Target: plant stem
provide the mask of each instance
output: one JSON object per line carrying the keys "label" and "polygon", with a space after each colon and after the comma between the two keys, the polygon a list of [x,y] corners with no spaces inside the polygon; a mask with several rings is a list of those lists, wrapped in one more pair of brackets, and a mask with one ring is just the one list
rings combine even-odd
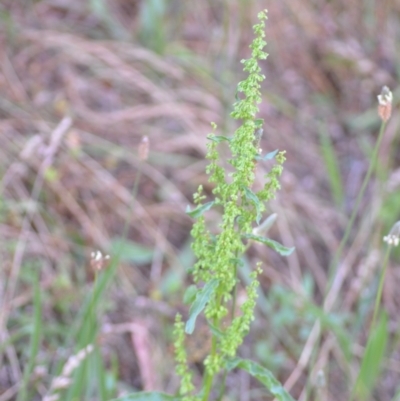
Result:
{"label": "plant stem", "polygon": [[345,232],[339,245],[329,269],[331,277],[329,287],[331,287],[333,278],[336,271],[339,260],[346,245],[348,241],[355,219],[357,215],[362,198],[364,197],[365,191],[370,180],[371,176],[374,171],[376,167],[378,153],[379,151],[386,125],[386,123],[382,121],[377,141],[373,151],[373,152],[370,164],[367,172],[358,195],[350,218],[346,227]]}
{"label": "plant stem", "polygon": [[[231,322],[234,319],[236,311],[237,292],[238,283],[236,282],[235,286],[234,286],[232,299],[231,314]],[[234,275],[237,279],[237,263],[235,263],[234,266]],[[235,257],[237,260],[238,254],[238,252],[237,251]]]}
{"label": "plant stem", "polygon": [[129,208],[128,216],[125,221],[124,226],[122,232],[120,244],[117,249],[115,257],[112,262],[108,270],[111,272],[105,281],[106,282],[101,283],[99,279],[97,270],[95,273],[94,291],[93,292],[90,309],[91,309],[90,314],[93,314],[93,324],[96,325],[95,309],[98,299],[101,294],[105,288],[105,285],[113,275],[118,265],[121,258],[121,254],[123,246],[124,246],[123,242],[127,237],[129,227],[132,220],[134,203],[137,195],[139,183],[141,178],[142,172],[142,162],[140,160],[137,173],[132,191],[132,199]]}
{"label": "plant stem", "polygon": [[[138,171],[137,174],[135,178],[134,186],[132,190],[132,198],[131,203],[129,206],[129,213],[124,225],[122,234],[121,239],[122,237],[122,241],[125,240],[127,236],[130,223],[131,223],[133,214],[133,209],[134,203],[137,195],[140,179],[141,181],[142,169],[142,162],[140,162],[138,167]],[[121,243],[121,248],[122,246],[122,242]],[[120,251],[118,254],[119,259],[119,255]]]}
{"label": "plant stem", "polygon": [[221,401],[225,393],[226,384],[226,380],[228,372],[227,369],[225,369],[223,374],[222,383],[217,401]]}
{"label": "plant stem", "polygon": [[[204,395],[202,399],[202,401],[208,401],[210,393],[212,388],[213,380],[213,376],[211,373],[207,372],[205,377],[204,384]],[[213,335],[212,338],[211,355],[214,356],[216,352],[217,340],[215,335]]]}
{"label": "plant stem", "polygon": [[[231,322],[234,319],[236,311],[237,290],[238,285],[236,284],[234,288],[233,293],[231,311]],[[221,401],[223,396],[225,392],[226,382],[228,372],[225,368],[223,375],[222,382],[219,395],[217,399],[219,401]],[[237,277],[237,264],[236,262],[234,266],[235,272],[235,277]],[[238,257],[238,253],[236,251],[236,258]]]}

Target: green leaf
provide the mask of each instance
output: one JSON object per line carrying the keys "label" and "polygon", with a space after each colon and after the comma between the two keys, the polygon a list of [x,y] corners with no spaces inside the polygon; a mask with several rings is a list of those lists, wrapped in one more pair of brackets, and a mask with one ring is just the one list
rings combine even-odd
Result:
{"label": "green leaf", "polygon": [[166,21],[167,3],[165,0],[148,0],[140,4],[139,23],[140,30],[139,35],[140,38],[146,46],[161,54],[165,48],[167,35],[165,30],[166,26],[165,21]]}
{"label": "green leaf", "polygon": [[260,128],[262,127],[264,123],[264,119],[258,119],[254,120],[254,123],[256,128]]}
{"label": "green leaf", "polygon": [[195,298],[198,291],[198,289],[196,285],[190,285],[186,290],[183,297],[183,302],[186,306],[187,305],[193,302]]}
{"label": "green leaf", "polygon": [[189,313],[189,318],[186,324],[185,331],[188,334],[192,334],[194,330],[197,317],[202,311],[213,294],[218,286],[219,280],[215,278],[206,283],[205,285],[201,290],[196,293],[196,298],[191,307]]}
{"label": "green leaf", "polygon": [[188,207],[186,211],[186,212],[189,216],[193,218],[197,218],[199,217],[205,212],[211,209],[212,206],[214,205],[215,201],[211,201],[213,202],[208,202],[208,203],[197,206],[194,210],[191,211],[189,205]]}
{"label": "green leaf", "polygon": [[257,195],[252,192],[249,188],[245,187],[243,187],[244,193],[246,198],[252,202],[255,205],[257,214],[256,219],[257,224],[259,224],[260,221],[262,216],[261,211],[262,205],[257,196]]}
{"label": "green leaf", "polygon": [[112,255],[118,255],[120,261],[130,262],[138,264],[145,264],[151,262],[153,255],[153,249],[149,248],[130,240],[121,238],[118,238],[111,241],[111,248],[109,252]]}
{"label": "green leaf", "polygon": [[224,333],[214,325],[210,322],[208,322],[208,323],[210,330],[215,337],[219,338],[219,339],[223,337]]}
{"label": "green leaf", "polygon": [[236,102],[239,102],[241,100],[239,96],[239,88],[237,88],[235,92],[235,98]]}
{"label": "green leaf", "polygon": [[182,399],[182,397],[174,396],[159,392],[137,392],[139,393],[134,393],[127,395],[114,399],[110,400],[113,401],[173,401],[177,401]]}
{"label": "green leaf", "polygon": [[161,282],[159,282],[158,287],[162,294],[162,295],[167,297],[178,292],[182,289],[183,271],[176,269],[168,269],[162,276]]}
{"label": "green leaf", "polygon": [[237,266],[241,268],[242,267],[244,266],[244,263],[242,259],[240,258],[232,258],[230,259],[232,263],[232,264]]}
{"label": "green leaf", "polygon": [[231,140],[231,138],[224,136],[218,135],[212,135],[208,136],[208,139],[213,141],[217,143],[220,143],[224,141],[230,142]]}
{"label": "green leaf", "polygon": [[289,256],[295,249],[295,247],[288,248],[277,242],[268,238],[252,234],[246,234],[245,233],[244,238],[256,241],[268,246],[269,247],[273,249],[281,255],[284,256]]}
{"label": "green leaf", "polygon": [[340,169],[338,159],[327,129],[326,126],[320,126],[320,140],[322,157],[323,157],[328,177],[330,184],[332,194],[337,206],[341,207],[343,204],[344,196],[344,192]]}
{"label": "green leaf", "polygon": [[270,152],[263,156],[259,155],[256,155],[255,159],[258,161],[264,161],[271,160],[275,157],[279,150],[277,148],[277,150]]}
{"label": "green leaf", "polygon": [[234,359],[227,362],[227,369],[230,370],[237,368],[241,369],[247,372],[261,382],[270,392],[270,393],[280,401],[294,401],[291,395],[286,391],[282,385],[273,375],[270,371],[258,364],[250,360],[238,358],[234,358]]}
{"label": "green leaf", "polygon": [[364,400],[368,399],[379,375],[382,361],[385,353],[388,336],[388,321],[386,313],[380,320],[379,324],[375,327],[369,337],[363,358],[359,375],[355,387],[356,398],[360,400]]}

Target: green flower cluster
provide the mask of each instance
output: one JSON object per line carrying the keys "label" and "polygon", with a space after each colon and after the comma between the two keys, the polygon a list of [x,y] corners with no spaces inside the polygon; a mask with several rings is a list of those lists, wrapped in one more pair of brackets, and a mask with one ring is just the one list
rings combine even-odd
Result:
{"label": "green flower cluster", "polygon": [[178,314],[176,317],[174,331],[173,336],[174,334],[175,359],[176,361],[176,372],[181,378],[180,393],[183,395],[191,393],[194,389],[194,385],[192,383],[192,374],[188,368],[187,359],[187,355],[184,343],[185,338],[184,325],[182,321],[181,315]]}

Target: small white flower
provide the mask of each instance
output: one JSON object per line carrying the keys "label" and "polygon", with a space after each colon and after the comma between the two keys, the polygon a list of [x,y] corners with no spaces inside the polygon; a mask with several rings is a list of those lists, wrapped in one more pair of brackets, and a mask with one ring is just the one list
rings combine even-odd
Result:
{"label": "small white flower", "polygon": [[400,242],[400,221],[399,221],[397,222],[396,222],[390,231],[388,235],[384,236],[383,241],[387,243],[389,245],[398,246]]}
{"label": "small white flower", "polygon": [[108,255],[103,256],[102,252],[98,250],[96,251],[91,253],[91,259],[90,263],[92,268],[95,270],[99,270],[103,269],[103,268],[106,263],[110,258],[110,256]]}
{"label": "small white flower", "polygon": [[381,94],[377,96],[379,104],[382,106],[385,106],[389,104],[392,104],[393,96],[392,92],[390,90],[387,86],[384,86],[382,89]]}

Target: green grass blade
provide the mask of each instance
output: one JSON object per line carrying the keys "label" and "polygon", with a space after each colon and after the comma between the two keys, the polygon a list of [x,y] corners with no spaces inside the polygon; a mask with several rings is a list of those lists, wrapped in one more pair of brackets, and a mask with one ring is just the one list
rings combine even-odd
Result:
{"label": "green grass blade", "polygon": [[[97,314],[102,300],[102,297],[107,286],[114,276],[116,268],[116,264],[112,264],[109,268],[103,271],[96,279],[92,292],[88,296],[87,300],[83,306],[73,331],[70,336],[75,339],[75,345],[77,350],[83,349],[89,344],[95,344],[98,330]],[[90,391],[91,386],[96,382],[96,378],[90,375],[89,360],[85,359],[80,367],[79,366],[73,376],[73,383],[68,389],[66,396],[65,401],[71,401],[77,398],[82,398],[86,392]],[[98,363],[103,363],[99,357]]]}
{"label": "green grass blade", "polygon": [[167,36],[165,31],[165,27],[167,8],[167,2],[164,0],[148,0],[141,3],[139,18],[140,31],[139,36],[143,43],[148,47],[154,51],[161,54],[164,50],[166,46],[166,40]]}
{"label": "green grass blade", "polygon": [[98,18],[103,22],[109,31],[113,38],[123,40],[128,40],[130,37],[130,35],[124,27],[113,14],[109,8],[107,1],[103,0],[90,0],[89,4],[91,12]]}
{"label": "green grass blade", "polygon": [[92,371],[96,372],[95,373],[97,383],[98,395],[97,399],[100,401],[107,401],[109,398],[107,387],[107,378],[105,366],[104,366],[100,350],[98,348],[94,350],[94,354],[91,360]]}
{"label": "green grass blade", "polygon": [[17,401],[23,401],[31,399],[28,395],[28,384],[32,374],[35,364],[35,360],[39,349],[41,338],[42,315],[41,308],[41,301],[38,277],[35,281],[34,296],[34,304],[33,325],[33,329],[30,342],[29,359],[25,367],[23,375],[23,379],[21,389],[18,395]]}
{"label": "green grass blade", "polygon": [[369,337],[362,362],[360,372],[354,390],[355,395],[358,400],[367,400],[379,376],[381,365],[385,353],[388,336],[388,322],[387,315],[384,315],[381,319],[378,324],[373,330]]}
{"label": "green grass blade", "polygon": [[335,202],[338,207],[342,207],[344,199],[344,194],[342,181],[339,166],[335,152],[332,143],[328,134],[325,127],[320,127],[320,143],[322,155],[325,165],[331,190],[332,195]]}

